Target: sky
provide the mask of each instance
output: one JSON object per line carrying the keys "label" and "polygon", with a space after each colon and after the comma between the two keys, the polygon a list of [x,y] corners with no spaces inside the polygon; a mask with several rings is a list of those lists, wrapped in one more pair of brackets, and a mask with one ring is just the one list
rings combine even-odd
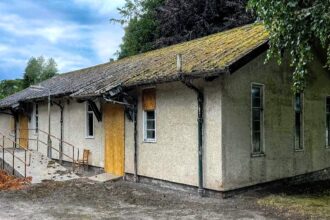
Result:
{"label": "sky", "polygon": [[106,62],[111,58],[116,58],[115,53],[118,49],[124,34],[123,27],[118,24],[113,24],[109,22],[110,18],[118,18],[119,15],[116,9],[124,4],[124,0],[0,0],[0,80],[22,78],[28,60],[32,57],[44,56],[46,58],[54,58],[58,65],[59,72],[62,73]]}

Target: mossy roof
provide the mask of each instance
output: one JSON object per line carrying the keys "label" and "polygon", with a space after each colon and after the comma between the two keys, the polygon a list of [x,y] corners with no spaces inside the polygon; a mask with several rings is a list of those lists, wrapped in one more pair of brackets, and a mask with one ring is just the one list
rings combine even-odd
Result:
{"label": "mossy roof", "polygon": [[[156,50],[126,58],[113,62],[103,64],[84,69],[62,74],[41,83],[41,85],[50,89],[53,96],[70,95],[75,97],[94,96],[98,96],[118,86],[129,87],[152,83],[166,82],[178,80],[180,74],[192,77],[204,77],[211,73],[220,73],[225,71],[228,67],[247,55],[267,42],[269,36],[262,23],[255,23],[208,36],[187,42]],[[45,92],[38,92],[27,89],[19,93],[13,95],[0,101],[0,108],[5,106],[12,105],[14,101],[23,101],[28,99],[41,98],[47,95]],[[176,63],[176,56],[179,54],[183,55],[182,72],[178,73]]]}

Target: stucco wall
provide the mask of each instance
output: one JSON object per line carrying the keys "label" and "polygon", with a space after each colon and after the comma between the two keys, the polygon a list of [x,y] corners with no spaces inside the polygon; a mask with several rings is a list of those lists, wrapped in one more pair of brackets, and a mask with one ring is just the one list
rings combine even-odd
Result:
{"label": "stucco wall", "polygon": [[[104,141],[103,122],[98,122],[94,115],[94,138],[86,138],[86,103],[79,103],[75,100],[70,100],[70,102],[64,101],[64,114],[63,112],[64,120],[64,141],[69,143],[80,149],[80,160],[82,157],[83,149],[89,149],[91,153],[89,159],[91,165],[100,167],[104,167]],[[51,106],[51,134],[60,139],[60,108],[56,105]],[[47,103],[39,103],[39,128],[44,131],[48,132],[48,110]],[[29,125],[30,130],[35,128],[35,106]],[[64,143],[64,152],[71,157],[72,155],[72,147]],[[52,137],[52,146],[59,150],[59,141]],[[40,131],[39,137],[43,142],[47,143],[47,135],[41,132]],[[39,144],[39,150],[46,155],[46,146],[42,144]],[[30,131],[30,139],[36,139],[35,131]],[[36,148],[36,141],[30,141],[30,147]],[[58,159],[58,153],[53,150],[53,157]],[[63,160],[71,160],[67,157],[64,157]],[[77,158],[77,150],[75,150],[75,158]],[[97,102],[98,107],[101,105]]]}
{"label": "stucco wall", "polygon": [[[14,131],[12,130],[12,126],[11,124],[13,123],[14,117],[10,115],[6,114],[4,114],[0,113],[0,132],[2,133],[13,140],[14,140]],[[5,147],[12,147],[13,145],[13,143],[7,139],[5,137]],[[1,134],[0,135],[0,143],[2,146],[3,142],[3,138]]]}
{"label": "stucco wall", "polygon": [[[301,153],[294,150],[294,121],[293,94],[291,88],[291,72],[288,63],[279,66],[273,62],[264,65],[265,53],[232,75],[223,77],[222,101],[223,109],[222,113],[223,135],[222,149],[223,153],[223,187],[227,190],[297,175],[319,170],[330,166],[330,150],[325,148],[325,97],[330,94],[330,74],[321,68],[321,63],[315,62],[311,68],[312,74],[308,82],[307,88],[304,94],[304,149]],[[251,86],[252,82],[264,84],[264,138],[265,157],[251,157]]]}
{"label": "stucco wall", "polygon": [[[157,139],[156,143],[145,143],[143,140],[143,113],[141,103],[141,89],[139,93],[138,118],[138,174],[144,176],[179,183],[196,186],[198,185],[198,159],[197,104],[197,96],[195,92],[189,89],[180,82],[158,85],[156,88],[156,119]],[[204,171],[205,187],[211,189],[219,189],[221,185],[221,157],[220,153],[221,133],[220,127],[221,121],[220,108],[221,104],[219,92],[218,83],[214,81],[205,91],[205,114]],[[125,171],[128,173],[134,173],[134,158],[133,123],[126,120],[125,151]]]}

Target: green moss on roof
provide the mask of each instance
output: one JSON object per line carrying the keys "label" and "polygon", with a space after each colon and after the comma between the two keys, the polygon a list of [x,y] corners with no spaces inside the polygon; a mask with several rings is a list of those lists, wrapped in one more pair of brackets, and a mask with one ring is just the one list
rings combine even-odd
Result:
{"label": "green moss on roof", "polygon": [[[176,59],[176,54],[182,54],[183,60],[183,74],[191,75],[220,70],[224,70],[228,66],[252,51],[259,46],[267,42],[269,35],[262,24],[258,23],[244,26],[198,39],[145,53],[127,58],[108,64],[109,68],[109,73],[115,71],[119,68],[122,75],[120,84],[124,86],[132,86],[149,82],[156,82],[165,79],[170,79],[177,76]],[[115,86],[111,80],[104,79],[100,82],[96,82],[94,86],[92,85],[79,91],[74,95],[84,95],[101,93]]]}
{"label": "green moss on roof", "polygon": [[[52,96],[58,96],[71,94],[73,96],[97,96],[119,85],[126,87],[134,86],[147,83],[155,83],[163,81],[172,81],[178,79],[178,74],[176,66],[176,56],[182,53],[183,63],[183,74],[191,76],[198,76],[212,72],[224,70],[241,58],[268,41],[269,36],[262,23],[258,23],[244,26],[198,39],[164,48],[126,58],[120,60],[62,74],[40,83],[45,87],[50,88]],[[38,98],[42,98],[46,95],[41,92],[36,92],[28,89],[11,96],[0,101],[0,108],[9,106],[20,101]]]}

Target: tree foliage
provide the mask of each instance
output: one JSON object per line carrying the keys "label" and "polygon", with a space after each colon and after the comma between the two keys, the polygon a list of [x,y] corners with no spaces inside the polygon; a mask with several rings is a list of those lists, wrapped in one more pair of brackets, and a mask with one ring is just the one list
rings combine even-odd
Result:
{"label": "tree foliage", "polygon": [[159,24],[157,20],[155,19],[156,15],[156,9],[159,5],[163,4],[164,0],[126,0],[126,4],[122,8],[118,8],[118,10],[121,15],[122,19],[110,19],[114,22],[116,22],[126,26],[125,29],[125,35],[123,38],[123,42],[120,46],[120,50],[118,53],[119,58],[130,56],[143,52],[150,50],[152,47],[151,43],[154,39],[157,34],[157,28]]}
{"label": "tree foliage", "polygon": [[197,0],[166,0],[164,5],[158,8],[158,12],[156,17],[160,24],[159,31],[160,35],[155,40],[156,44],[155,47],[157,48],[194,39],[215,33],[246,24],[254,21],[253,17],[248,13],[246,11],[247,0],[207,0],[203,1]]}
{"label": "tree foliage", "polygon": [[17,79],[15,80],[4,80],[0,82],[0,99],[2,99],[21,90],[23,86],[23,81],[21,79]]}
{"label": "tree foliage", "polygon": [[125,35],[119,51],[119,58],[133,55],[150,50],[155,49],[204,36],[238,26],[252,22],[254,20],[250,13],[246,13],[246,8],[247,0],[207,0],[203,1],[197,0],[126,0],[125,6],[118,9],[122,17],[120,20],[112,19],[112,21],[125,25]]}
{"label": "tree foliage", "polygon": [[52,58],[48,59],[47,61],[41,56],[37,58],[31,57],[26,66],[24,76],[23,83],[23,87],[26,88],[30,86],[31,85],[33,85],[50,78],[57,74],[58,73],[56,61]]}
{"label": "tree foliage", "polygon": [[31,85],[36,84],[52,77],[58,73],[56,61],[52,58],[45,60],[42,56],[37,58],[31,57],[28,62],[26,67],[23,79],[10,80],[6,80],[0,81],[0,99],[2,99],[21,90],[30,86]]}
{"label": "tree foliage", "polygon": [[293,79],[293,88],[295,92],[301,92],[306,86],[306,77],[308,73],[308,65],[313,61],[313,49],[318,43],[327,53],[327,66],[330,67],[330,48],[329,44],[330,34],[330,0],[289,0],[285,1],[279,0],[249,0],[249,8],[253,9],[260,18],[262,19],[270,33],[270,49],[268,52],[268,60],[272,57],[276,58],[280,64],[281,60],[281,55],[284,50],[288,51],[290,55],[291,64],[294,68]]}

